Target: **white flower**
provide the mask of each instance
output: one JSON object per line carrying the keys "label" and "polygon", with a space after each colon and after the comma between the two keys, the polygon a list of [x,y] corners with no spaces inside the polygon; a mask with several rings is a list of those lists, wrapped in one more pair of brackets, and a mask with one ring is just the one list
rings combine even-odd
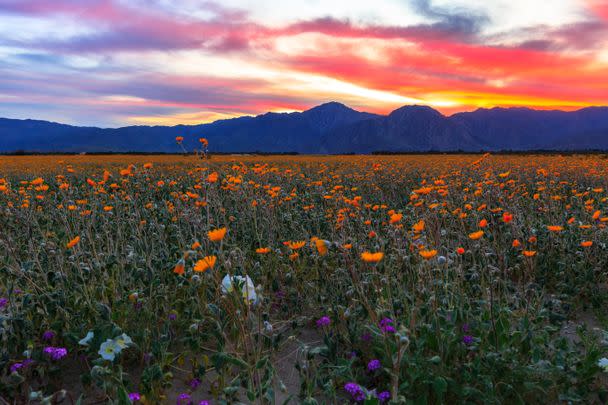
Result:
{"label": "white flower", "polygon": [[597,365],[601,368],[606,372],[608,372],[608,358],[602,357],[604,358],[599,359]]}
{"label": "white flower", "polygon": [[120,353],[122,349],[114,340],[108,339],[107,338],[106,342],[102,343],[98,352],[104,360],[114,361],[116,355]]}
{"label": "white flower", "polygon": [[222,281],[222,287],[221,285],[222,291],[225,294],[229,293],[233,291],[232,281],[230,275],[228,274],[226,274]]}
{"label": "white flower", "polygon": [[130,337],[124,333],[123,334],[119,336],[114,339],[115,342],[122,350],[133,343]]}
{"label": "white flower", "polygon": [[233,276],[227,275],[223,278],[221,287],[223,293],[226,294],[234,291],[234,283],[242,285],[241,289],[244,300],[255,303],[257,302],[257,294],[255,290],[255,286],[253,282],[250,277],[246,275],[245,277],[239,276]]}
{"label": "white flower", "polygon": [[90,341],[92,340],[94,336],[94,332],[89,330],[85,337],[81,339],[78,343],[83,346],[88,346]]}

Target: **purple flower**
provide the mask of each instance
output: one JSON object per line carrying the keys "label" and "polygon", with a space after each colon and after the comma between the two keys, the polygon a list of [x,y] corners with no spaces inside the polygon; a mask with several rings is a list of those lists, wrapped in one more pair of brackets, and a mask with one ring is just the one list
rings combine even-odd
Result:
{"label": "purple flower", "polygon": [[7,306],[9,301],[8,300],[8,299],[3,297],[1,298],[0,299],[0,309],[1,309]]}
{"label": "purple flower", "polygon": [[317,327],[321,328],[324,327],[329,326],[331,322],[330,318],[328,316],[324,316],[322,317],[316,321],[316,323]]}
{"label": "purple flower", "polygon": [[186,393],[181,393],[183,394],[180,394],[177,401],[177,405],[190,405],[192,404],[191,397],[190,395]]}
{"label": "purple flower", "polygon": [[52,330],[48,330],[43,333],[42,338],[45,341],[51,341],[55,336],[55,332],[52,331]]}
{"label": "purple flower", "polygon": [[370,333],[366,333],[361,336],[361,340],[365,342],[370,342],[372,339],[372,337]]}
{"label": "purple flower", "polygon": [[29,359],[25,359],[25,360],[21,362],[15,363],[12,366],[11,364],[10,371],[11,373],[16,372],[27,367],[28,366],[32,363],[33,363],[33,360]]}
{"label": "purple flower", "polygon": [[172,321],[176,320],[177,316],[178,315],[174,313],[170,313],[168,317],[169,320]]}
{"label": "purple flower", "polygon": [[388,318],[384,318],[379,322],[379,326],[381,330],[385,333],[393,333],[396,331],[394,327],[392,325],[394,321],[392,319]]}
{"label": "purple flower", "polygon": [[210,402],[205,400],[203,400],[199,402],[199,405],[210,405]]}
{"label": "purple flower", "polygon": [[469,335],[465,335],[462,340],[464,344],[468,346],[472,344],[473,344],[474,340],[473,336]]}
{"label": "purple flower", "polygon": [[366,396],[366,395],[362,388],[357,384],[353,382],[348,382],[350,383],[345,384],[344,388],[351,396],[355,401],[361,401],[365,400]]}
{"label": "purple flower", "polygon": [[66,356],[68,352],[66,348],[55,347],[49,346],[44,349],[43,352],[53,360],[59,360]]}
{"label": "purple flower", "polygon": [[197,378],[193,378],[189,383],[189,386],[194,390],[201,385],[201,380]]}
{"label": "purple flower", "polygon": [[381,403],[388,401],[390,399],[391,395],[389,391],[384,391],[380,393],[377,396]]}
{"label": "purple flower", "polygon": [[470,329],[470,325],[467,323],[466,323],[462,325],[462,331],[466,333],[467,331],[468,333]]}
{"label": "purple flower", "polygon": [[140,401],[141,397],[139,393],[135,392],[133,392],[128,394],[129,400],[132,402]]}
{"label": "purple flower", "polygon": [[377,359],[373,359],[368,363],[367,368],[369,372],[372,372],[381,368],[381,362]]}

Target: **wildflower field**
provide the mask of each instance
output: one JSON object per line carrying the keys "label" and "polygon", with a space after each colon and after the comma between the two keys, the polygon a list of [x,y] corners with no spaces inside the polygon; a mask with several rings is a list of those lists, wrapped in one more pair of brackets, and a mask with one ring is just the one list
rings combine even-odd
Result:
{"label": "wildflower field", "polygon": [[608,324],[605,310],[608,297],[608,159],[601,155],[548,156],[454,155],[360,156],[141,156],[0,156],[0,403],[126,404],[345,403],[439,404],[604,403],[608,400]]}

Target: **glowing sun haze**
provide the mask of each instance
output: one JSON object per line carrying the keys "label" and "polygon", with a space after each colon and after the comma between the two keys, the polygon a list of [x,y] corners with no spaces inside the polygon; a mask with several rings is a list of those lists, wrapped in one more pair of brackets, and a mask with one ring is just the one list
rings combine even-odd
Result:
{"label": "glowing sun haze", "polygon": [[88,0],[0,0],[0,116],[43,119],[82,125],[119,126],[133,124],[189,124],[270,111],[298,111],[329,101],[338,101],[362,110],[384,114],[407,103],[427,104],[447,114],[484,107],[505,106],[570,109],[593,105],[608,105],[608,0],[311,0],[295,1],[273,0]]}

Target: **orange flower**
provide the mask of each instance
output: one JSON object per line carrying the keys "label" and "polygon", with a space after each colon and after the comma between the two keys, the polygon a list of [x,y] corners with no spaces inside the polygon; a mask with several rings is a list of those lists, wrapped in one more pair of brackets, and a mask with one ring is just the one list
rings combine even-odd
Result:
{"label": "orange flower", "polygon": [[482,228],[486,227],[488,224],[488,223],[486,219],[482,219],[479,223],[479,227]]}
{"label": "orange flower", "polygon": [[524,256],[528,257],[532,257],[536,255],[536,251],[532,251],[524,250],[523,253]]}
{"label": "orange flower", "polygon": [[113,207],[111,206],[104,206],[103,209],[106,212],[112,211],[113,209]]}
{"label": "orange flower", "polygon": [[372,253],[368,251],[364,251],[366,252],[361,253],[361,258],[364,262],[369,263],[377,263],[383,259],[384,255],[382,252],[378,252]]}
{"label": "orange flower", "polygon": [[602,213],[598,210],[596,211],[595,211],[592,217],[595,220],[599,219],[599,218],[601,214]]}
{"label": "orange flower", "polygon": [[546,227],[548,228],[547,229],[552,232],[560,232],[564,229],[563,228],[562,226],[554,225],[550,225]]}
{"label": "orange flower", "polygon": [[213,268],[216,262],[217,258],[216,256],[207,256],[202,259],[198,260],[193,269],[194,269],[195,272],[204,272],[208,270]]}
{"label": "orange flower", "polygon": [[474,240],[478,240],[479,239],[484,235],[484,231],[480,230],[472,233],[471,233],[468,235],[470,239]]}
{"label": "orange flower", "polygon": [[342,248],[348,250],[352,249],[352,244],[349,243],[347,244],[342,245]]}
{"label": "orange flower", "polygon": [[369,238],[373,238],[377,236],[377,235],[373,230],[369,232],[368,235]]}
{"label": "orange flower", "polygon": [[175,139],[175,140],[179,145],[184,139],[184,137],[180,136],[177,136]]}
{"label": "orange flower", "polygon": [[528,240],[528,242],[532,243],[536,243],[537,241],[537,237],[535,236],[531,236]]}
{"label": "orange flower", "polygon": [[266,254],[270,252],[270,248],[266,247],[261,247],[256,249],[256,253],[261,254]]}
{"label": "orange flower", "polygon": [[394,224],[399,222],[402,220],[403,214],[399,213],[395,213],[390,216],[390,224]]}
{"label": "orange flower", "polygon": [[224,226],[223,228],[215,229],[216,230],[211,230],[207,233],[209,240],[213,242],[217,242],[221,241],[225,237],[227,230]]}
{"label": "orange flower", "polygon": [[460,255],[464,254],[465,253],[465,249],[461,247],[459,247],[456,249],[456,253]]}
{"label": "orange flower", "polygon": [[412,230],[416,233],[418,233],[422,232],[425,228],[425,221],[423,220],[421,220],[412,226]]}
{"label": "orange flower", "polygon": [[208,145],[208,140],[205,138],[199,138],[199,142],[201,143],[203,147],[207,147]]}
{"label": "orange flower", "polygon": [[298,259],[299,255],[297,252],[295,252],[289,255],[289,259],[292,261],[294,261]]}
{"label": "orange flower", "polygon": [[185,271],[185,261],[184,259],[180,259],[175,266],[173,270],[174,273],[179,275],[183,275]]}
{"label": "orange flower", "polygon": [[218,177],[219,177],[217,172],[213,172],[209,174],[207,178],[207,182],[212,183],[214,183],[218,181]]}
{"label": "orange flower", "polygon": [[521,243],[518,239],[514,239],[512,243],[512,247],[515,248],[517,248],[521,246]]}
{"label": "orange flower", "polygon": [[507,212],[504,212],[502,218],[504,223],[508,223],[512,221],[513,217],[513,215]]}
{"label": "orange flower", "polygon": [[79,243],[80,239],[80,236],[76,236],[66,244],[66,248],[69,249],[73,248],[75,246]]}
{"label": "orange flower", "polygon": [[151,163],[146,163],[143,165],[144,169],[151,169],[153,166],[153,164]]}
{"label": "orange flower", "polygon": [[591,247],[593,245],[593,241],[582,241],[580,244],[581,247]]}
{"label": "orange flower", "polygon": [[317,250],[320,255],[323,256],[327,254],[330,243],[329,241],[320,239],[316,239],[314,242]]}
{"label": "orange flower", "polygon": [[291,249],[294,250],[298,250],[305,246],[307,242],[303,241],[294,241],[296,242],[289,241],[287,246]]}
{"label": "orange flower", "polygon": [[420,250],[419,252],[420,256],[427,260],[429,260],[435,256],[437,255],[437,250]]}
{"label": "orange flower", "polygon": [[194,250],[200,247],[202,245],[197,241],[196,241],[191,245],[191,249]]}

